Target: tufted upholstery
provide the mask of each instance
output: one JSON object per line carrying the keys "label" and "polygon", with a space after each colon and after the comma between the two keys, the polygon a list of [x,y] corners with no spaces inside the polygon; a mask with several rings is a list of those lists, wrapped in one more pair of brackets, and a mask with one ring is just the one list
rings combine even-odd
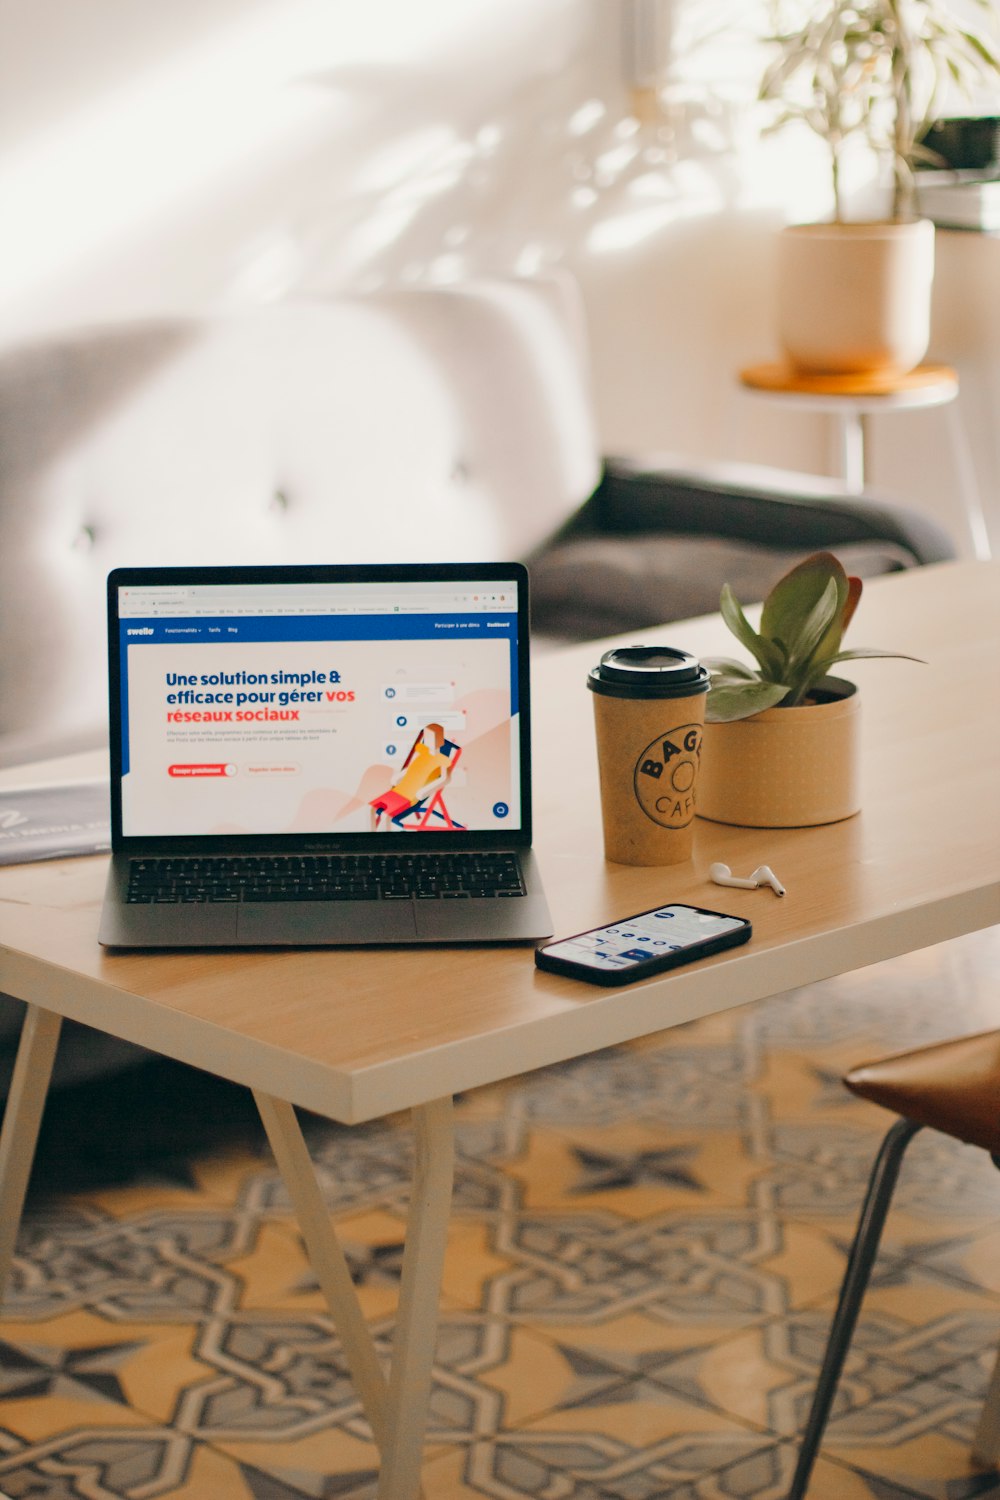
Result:
{"label": "tufted upholstery", "polygon": [[713,610],[726,580],[750,602],[806,551],[834,545],[849,568],[866,575],[952,555],[938,528],[892,504],[850,498],[822,481],[749,468],[693,469],[669,461],[599,460],[587,387],[583,321],[575,284],[558,276],[529,280],[499,279],[313,304],[286,304],[249,314],[135,323],[78,332],[0,353],[0,765],[101,741],[105,731],[104,580],[112,566],[174,563],[528,559],[537,629],[554,637],[609,634]]}
{"label": "tufted upholstery", "polygon": [[104,579],[112,566],[173,563],[484,559],[522,556],[565,521],[598,483],[599,463],[584,378],[580,321],[572,284],[552,281],[482,283],[321,304],[278,306],[250,316],[122,325],[9,351],[0,358],[0,734],[7,758],[97,734],[104,722]]}

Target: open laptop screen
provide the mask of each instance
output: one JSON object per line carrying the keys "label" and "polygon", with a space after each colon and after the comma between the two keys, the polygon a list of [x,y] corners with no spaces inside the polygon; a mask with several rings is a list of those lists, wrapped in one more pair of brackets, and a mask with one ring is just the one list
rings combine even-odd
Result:
{"label": "open laptop screen", "polygon": [[526,602],[523,570],[492,566],[470,571],[419,568],[122,570],[111,576],[113,745],[120,770],[120,836],[127,839],[317,835],[335,839],[373,833],[524,836],[528,821],[525,689]]}

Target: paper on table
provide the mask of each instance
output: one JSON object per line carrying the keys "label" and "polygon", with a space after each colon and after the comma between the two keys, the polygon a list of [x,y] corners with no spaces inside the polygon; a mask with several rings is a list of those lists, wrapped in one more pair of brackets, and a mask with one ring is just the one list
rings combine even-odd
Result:
{"label": "paper on table", "polygon": [[98,779],[54,786],[34,786],[0,792],[0,865],[47,860],[103,852],[110,848],[109,788],[106,780]]}

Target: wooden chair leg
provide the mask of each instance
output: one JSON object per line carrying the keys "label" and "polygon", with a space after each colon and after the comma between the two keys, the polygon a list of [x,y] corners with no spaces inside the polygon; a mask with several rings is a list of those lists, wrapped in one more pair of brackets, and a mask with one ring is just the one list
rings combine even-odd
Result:
{"label": "wooden chair leg", "polygon": [[[991,1381],[974,1437],[972,1452],[974,1460],[986,1467],[1000,1467],[1000,1352],[998,1354]],[[996,1167],[1000,1170],[1000,1155],[994,1155],[992,1159]]]}

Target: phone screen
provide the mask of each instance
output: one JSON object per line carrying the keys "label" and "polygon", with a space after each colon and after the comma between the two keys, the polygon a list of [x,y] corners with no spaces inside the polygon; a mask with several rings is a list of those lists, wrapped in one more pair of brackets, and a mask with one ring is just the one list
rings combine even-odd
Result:
{"label": "phone screen", "polygon": [[604,974],[621,973],[683,952],[749,927],[745,919],[679,904],[663,906],[619,922],[546,945],[543,951],[546,956]]}

